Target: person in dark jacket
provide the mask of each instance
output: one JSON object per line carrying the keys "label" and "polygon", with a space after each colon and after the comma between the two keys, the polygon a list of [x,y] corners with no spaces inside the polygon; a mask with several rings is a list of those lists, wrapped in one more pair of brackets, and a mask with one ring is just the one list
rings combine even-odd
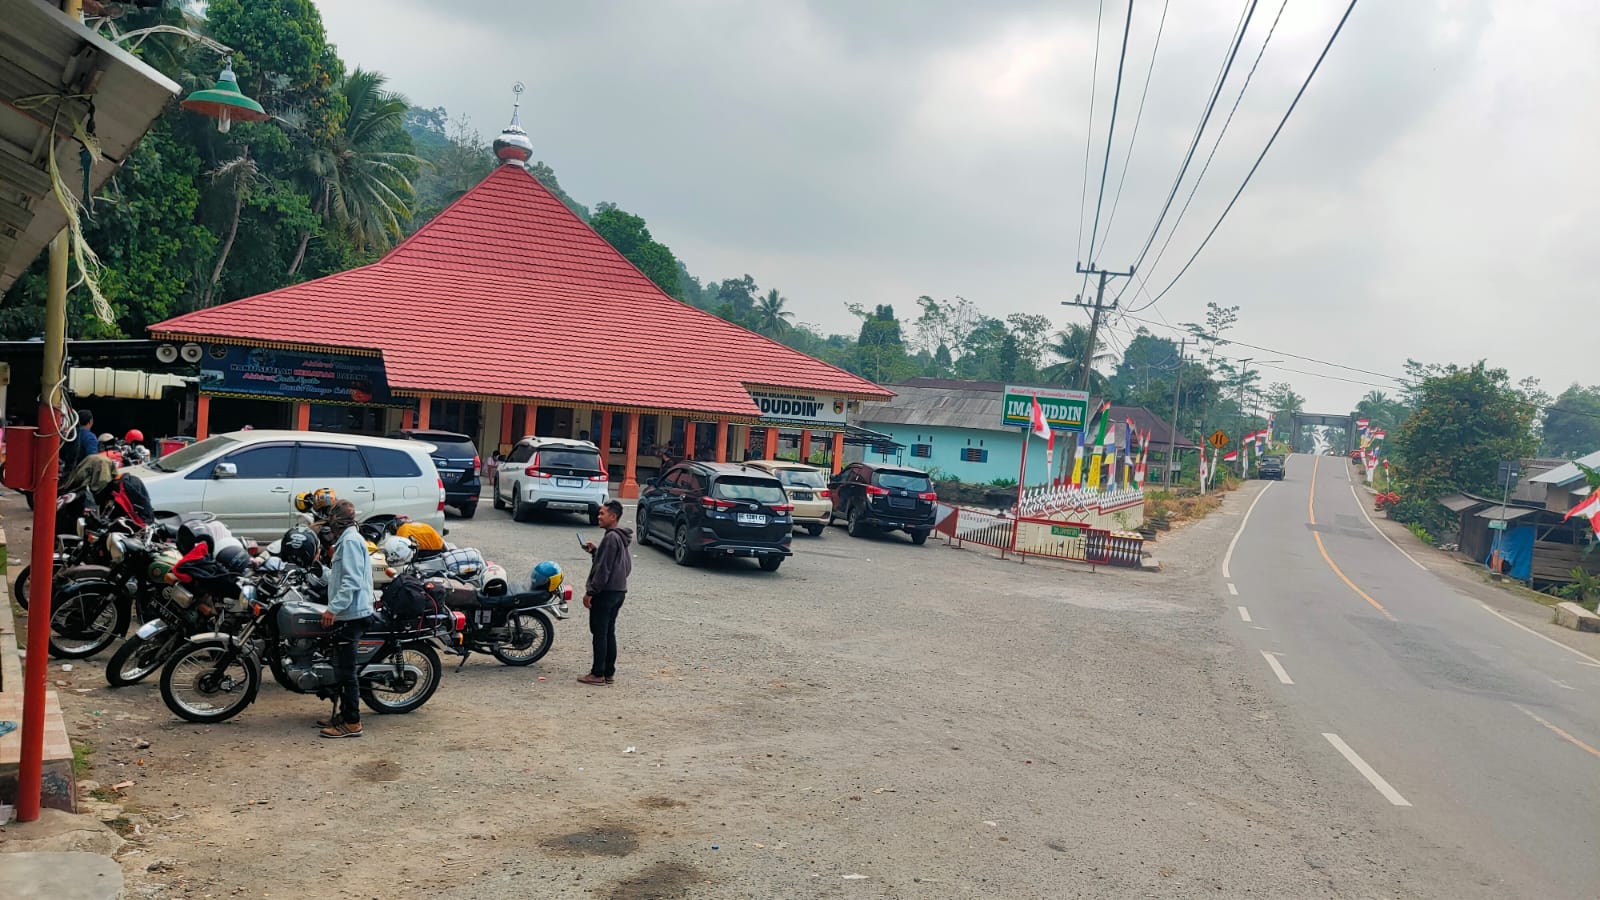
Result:
{"label": "person in dark jacket", "polygon": [[608,685],[614,682],[617,647],[615,623],[626,594],[628,577],[631,573],[631,529],[619,526],[623,508],[617,500],[608,500],[600,509],[597,520],[606,531],[599,544],[585,542],[584,548],[592,557],[591,569],[586,584],[583,604],[590,612],[590,627],[593,637],[593,666],[589,673],[576,679],[582,683],[592,685]]}
{"label": "person in dark jacket", "polygon": [[63,484],[62,490],[86,492],[103,515],[114,518],[125,517],[141,527],[155,522],[155,514],[147,488],[137,476],[119,471],[114,461],[105,454],[92,454],[81,461]]}

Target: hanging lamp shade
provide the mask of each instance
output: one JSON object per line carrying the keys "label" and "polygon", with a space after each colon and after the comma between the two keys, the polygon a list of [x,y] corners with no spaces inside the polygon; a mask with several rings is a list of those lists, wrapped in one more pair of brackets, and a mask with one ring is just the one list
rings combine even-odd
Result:
{"label": "hanging lamp shade", "polygon": [[216,119],[219,133],[228,133],[233,121],[264,121],[270,118],[260,104],[240,92],[235,75],[230,63],[225,63],[214,88],[196,91],[181,102],[182,108]]}

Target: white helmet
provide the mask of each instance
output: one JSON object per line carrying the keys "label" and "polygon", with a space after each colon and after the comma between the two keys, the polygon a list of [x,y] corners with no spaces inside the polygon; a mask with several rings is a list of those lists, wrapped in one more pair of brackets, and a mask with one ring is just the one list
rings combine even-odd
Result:
{"label": "white helmet", "polygon": [[402,566],[410,562],[416,551],[415,545],[410,539],[392,535],[384,540],[381,547],[387,565],[393,567]]}

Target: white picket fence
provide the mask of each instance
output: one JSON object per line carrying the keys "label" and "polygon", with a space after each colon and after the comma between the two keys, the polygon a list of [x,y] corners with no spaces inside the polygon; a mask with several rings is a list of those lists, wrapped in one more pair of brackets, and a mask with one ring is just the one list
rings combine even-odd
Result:
{"label": "white picket fence", "polygon": [[1020,515],[1029,518],[1056,518],[1087,515],[1098,517],[1144,504],[1143,488],[1136,486],[1125,487],[1115,486],[1107,489],[1093,490],[1080,487],[1053,485],[1044,485],[1023,490],[1019,502]]}

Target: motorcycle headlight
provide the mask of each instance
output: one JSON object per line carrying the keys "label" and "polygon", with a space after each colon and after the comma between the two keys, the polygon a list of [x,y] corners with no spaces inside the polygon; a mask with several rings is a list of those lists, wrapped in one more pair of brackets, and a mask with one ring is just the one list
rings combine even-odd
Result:
{"label": "motorcycle headlight", "polygon": [[124,558],[126,551],[128,539],[122,534],[114,533],[108,536],[107,544],[109,556],[113,564],[120,563]]}
{"label": "motorcycle headlight", "polygon": [[76,535],[80,540],[85,538],[86,534],[86,522],[84,518],[81,517],[77,519],[76,526]]}

